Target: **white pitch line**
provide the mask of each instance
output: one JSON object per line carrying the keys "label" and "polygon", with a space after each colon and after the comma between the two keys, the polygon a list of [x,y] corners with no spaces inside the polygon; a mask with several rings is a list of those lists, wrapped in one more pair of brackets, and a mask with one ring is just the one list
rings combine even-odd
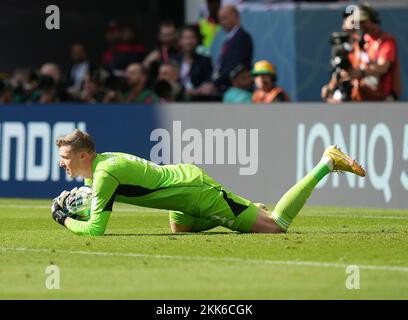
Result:
{"label": "white pitch line", "polygon": [[327,268],[342,268],[344,269],[350,265],[356,265],[361,269],[383,271],[393,271],[408,272],[408,267],[402,266],[388,266],[368,265],[346,264],[326,262],[306,261],[293,261],[289,260],[283,261],[278,260],[256,259],[248,259],[229,257],[223,258],[196,256],[198,257],[188,256],[178,256],[153,254],[131,253],[119,253],[109,252],[87,251],[61,250],[37,248],[14,248],[0,247],[0,251],[31,252],[44,252],[49,253],[72,254],[102,256],[113,256],[122,257],[139,258],[162,259],[188,261],[200,261],[209,262],[207,261],[222,262],[249,263],[256,264],[278,265],[301,266]]}
{"label": "white pitch line", "polygon": [[0,204],[0,208],[9,208],[14,209],[12,208],[21,209],[42,209],[51,208],[51,204],[50,206],[40,205],[22,205],[4,204]]}
{"label": "white pitch line", "polygon": [[[5,204],[0,204],[0,208],[20,209],[51,209],[51,204],[50,206],[42,205],[17,205],[9,204],[11,205]],[[150,212],[155,211],[159,212],[164,210],[150,208],[146,208],[130,209],[123,208],[121,209],[114,209],[114,211],[121,212]]]}
{"label": "white pitch line", "polygon": [[343,214],[345,215],[339,214],[302,214],[299,216],[312,217],[321,217],[340,218],[358,218],[377,219],[408,219],[408,215],[407,217],[397,216],[386,216],[366,215],[355,215]]}
{"label": "white pitch line", "polygon": [[[407,220],[408,216],[405,217],[401,216],[387,216],[365,215],[333,214],[312,214],[307,213],[299,215],[301,216],[319,217],[340,218],[354,218],[377,219],[400,219]],[[4,204],[0,204],[0,208],[21,209],[50,209],[50,206],[40,205],[24,205]],[[153,212],[151,211],[157,212],[166,211],[164,210],[149,208],[143,208],[141,207],[136,209],[128,209],[124,208],[120,209],[114,209],[114,211],[119,212]]]}

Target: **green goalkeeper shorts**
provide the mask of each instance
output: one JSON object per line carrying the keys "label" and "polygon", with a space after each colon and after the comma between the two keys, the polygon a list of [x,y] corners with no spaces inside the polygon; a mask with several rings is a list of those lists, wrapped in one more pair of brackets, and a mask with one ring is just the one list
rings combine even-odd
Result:
{"label": "green goalkeeper shorts", "polygon": [[231,192],[225,189],[218,183],[203,171],[203,185],[200,191],[198,203],[194,212],[188,212],[170,211],[170,221],[181,225],[192,226],[192,231],[204,231],[214,228],[218,226],[222,226],[232,230],[246,233],[251,231],[256,219],[259,208],[250,201]]}

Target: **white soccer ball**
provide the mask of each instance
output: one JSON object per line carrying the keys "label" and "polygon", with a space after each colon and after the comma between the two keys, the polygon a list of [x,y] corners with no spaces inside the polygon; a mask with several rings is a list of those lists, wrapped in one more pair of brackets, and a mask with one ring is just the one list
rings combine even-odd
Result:
{"label": "white soccer ball", "polygon": [[88,186],[82,186],[82,187],[73,189],[70,194],[65,201],[66,208],[71,216],[75,215],[75,218],[79,220],[85,220],[85,221],[89,220],[90,216],[92,196],[92,188]]}

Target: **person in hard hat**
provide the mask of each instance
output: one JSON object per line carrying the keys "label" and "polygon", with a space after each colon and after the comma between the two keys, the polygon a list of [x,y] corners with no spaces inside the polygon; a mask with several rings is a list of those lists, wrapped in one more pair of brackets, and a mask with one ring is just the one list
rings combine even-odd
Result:
{"label": "person in hard hat", "polygon": [[251,73],[255,78],[255,82],[256,90],[252,96],[252,103],[264,103],[285,102],[289,102],[290,99],[287,93],[280,87],[276,86],[277,76],[275,67],[269,62],[265,60],[262,60],[255,63],[254,67]]}

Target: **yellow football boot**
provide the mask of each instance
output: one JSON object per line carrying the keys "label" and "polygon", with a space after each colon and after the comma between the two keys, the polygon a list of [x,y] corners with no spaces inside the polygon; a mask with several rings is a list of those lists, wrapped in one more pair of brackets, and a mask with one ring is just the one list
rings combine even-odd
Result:
{"label": "yellow football boot", "polygon": [[343,172],[345,171],[353,173],[361,177],[365,177],[365,170],[358,164],[356,160],[345,154],[336,146],[338,145],[334,145],[327,148],[322,156],[328,157],[332,159],[334,164],[333,171],[338,171]]}

